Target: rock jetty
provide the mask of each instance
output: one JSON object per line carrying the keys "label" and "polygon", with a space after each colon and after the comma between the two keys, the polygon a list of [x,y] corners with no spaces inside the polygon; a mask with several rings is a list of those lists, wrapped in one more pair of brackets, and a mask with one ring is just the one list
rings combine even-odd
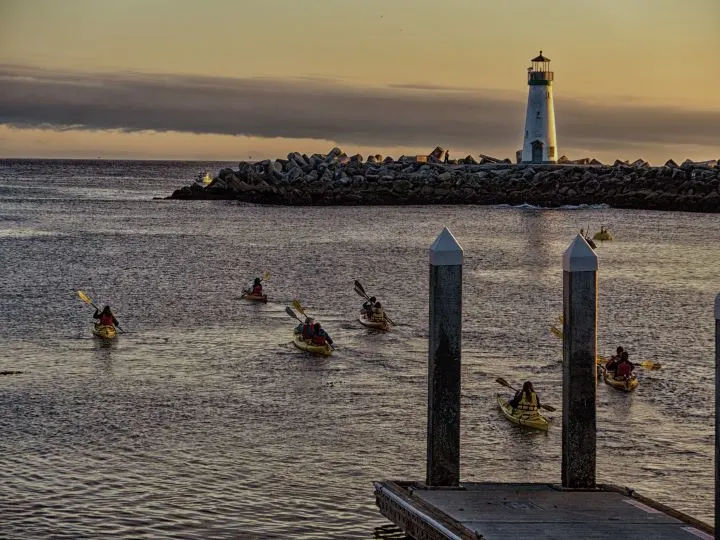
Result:
{"label": "rock jetty", "polygon": [[249,203],[279,205],[406,205],[473,204],[484,205],[507,204],[513,205],[526,204],[547,207],[587,204],[604,204],[619,208],[720,213],[720,169],[716,160],[701,162],[684,161],[680,166],[670,160],[662,167],[654,167],[644,160],[617,162],[608,166],[595,160],[565,161],[556,165],[536,164],[514,164],[508,159],[502,160],[483,155],[479,161],[470,156],[457,160],[449,160],[447,151],[439,147],[426,156],[402,156],[397,160],[379,155],[364,157],[359,155],[349,156],[336,147],[327,154],[306,155],[295,152],[282,159],[239,163],[238,169],[227,168],[220,170],[209,184],[195,183],[177,190],[168,199],[235,200]]}

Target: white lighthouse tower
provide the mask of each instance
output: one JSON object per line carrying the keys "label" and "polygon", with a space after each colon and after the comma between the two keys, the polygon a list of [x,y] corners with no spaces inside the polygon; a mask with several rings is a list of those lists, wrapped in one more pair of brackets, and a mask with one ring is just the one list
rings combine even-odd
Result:
{"label": "white lighthouse tower", "polygon": [[528,69],[528,81],[529,89],[523,146],[521,162],[542,163],[556,163],[558,154],[556,139],[555,121],[552,89],[553,73],[549,68],[550,59],[544,56],[541,50],[539,55],[531,60],[532,65]]}

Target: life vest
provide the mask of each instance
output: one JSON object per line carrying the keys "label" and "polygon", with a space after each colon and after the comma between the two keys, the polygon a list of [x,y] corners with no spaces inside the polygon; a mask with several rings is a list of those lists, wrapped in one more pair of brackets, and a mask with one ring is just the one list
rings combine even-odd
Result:
{"label": "life vest", "polygon": [[252,288],[251,294],[255,296],[262,296],[262,285],[260,284],[256,284],[258,285],[254,285]]}
{"label": "life vest", "polygon": [[314,334],[312,337],[312,343],[315,345],[325,345],[326,343],[326,337],[325,333],[321,330],[319,334]]}
{"label": "life vest", "polygon": [[114,319],[113,315],[105,314],[101,314],[99,321],[101,325],[112,326],[113,326],[114,322],[113,318]]}
{"label": "life vest", "polygon": [[526,397],[526,393],[522,392],[520,401],[518,403],[516,410],[531,411],[538,411],[538,403],[537,396],[535,392],[531,392],[530,400],[528,401]]}
{"label": "life vest", "polygon": [[624,362],[620,364],[619,363],[615,371],[615,378],[625,378],[631,376],[632,372],[632,366],[629,362]]}
{"label": "life vest", "polygon": [[311,325],[303,324],[302,331],[301,333],[303,338],[309,340],[313,338],[314,333],[313,329]]}

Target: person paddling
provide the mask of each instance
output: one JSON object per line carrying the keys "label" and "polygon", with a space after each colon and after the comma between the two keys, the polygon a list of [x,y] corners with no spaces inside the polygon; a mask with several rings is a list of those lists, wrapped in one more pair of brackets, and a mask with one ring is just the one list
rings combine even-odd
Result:
{"label": "person paddling", "polygon": [[623,351],[624,353],[624,349],[622,346],[618,346],[616,350],[616,354],[611,357],[606,363],[605,368],[608,371],[615,371],[618,363],[621,358]]}
{"label": "person paddling", "polygon": [[376,297],[371,297],[362,304],[361,315],[365,316],[368,319],[370,319],[372,314],[373,309],[376,303]]}
{"label": "person paddling", "polygon": [[523,385],[522,389],[518,391],[510,402],[513,414],[517,410],[528,412],[536,411],[541,407],[539,398],[534,389],[531,381],[526,381]]}
{"label": "person paddling", "polygon": [[312,343],[315,345],[324,345],[327,343],[331,345],[333,344],[333,341],[329,335],[322,328],[320,323],[316,322],[314,326],[314,332],[312,338]]}
{"label": "person paddling", "polygon": [[304,340],[311,341],[314,334],[314,330],[313,326],[314,320],[310,317],[306,317],[305,322],[298,325],[295,329],[296,332],[299,333]]}
{"label": "person paddling", "polygon": [[371,319],[372,321],[381,322],[385,320],[385,314],[380,302],[376,302],[372,309],[372,314]]}
{"label": "person paddling", "polygon": [[253,285],[251,289],[250,294],[254,296],[262,296],[263,294],[263,289],[261,281],[261,278],[257,277],[256,277],[254,281]]}
{"label": "person paddling", "polygon": [[96,307],[96,309],[93,315],[93,319],[99,319],[99,324],[106,326],[118,326],[119,323],[111,311],[109,305],[105,305],[101,313]]}
{"label": "person paddling", "polygon": [[627,351],[622,351],[620,359],[615,370],[615,374],[614,378],[618,380],[627,380],[631,378],[634,368],[633,364],[629,360],[629,355]]}

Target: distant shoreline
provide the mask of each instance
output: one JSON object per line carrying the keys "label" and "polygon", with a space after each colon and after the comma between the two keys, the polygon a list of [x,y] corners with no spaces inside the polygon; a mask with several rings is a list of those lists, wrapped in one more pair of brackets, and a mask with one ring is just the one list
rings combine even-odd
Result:
{"label": "distant shoreline", "polygon": [[550,208],[570,205],[606,205],[617,208],[720,213],[720,169],[715,162],[670,164],[660,167],[651,167],[646,163],[605,165],[551,164],[469,163],[464,160],[444,163],[432,156],[403,157],[398,160],[371,156],[366,162],[359,156],[348,157],[336,148],[327,155],[317,154],[310,156],[293,153],[284,160],[267,160],[253,163],[240,162],[237,170],[229,168],[221,169],[207,186],[197,183],[177,189],[168,199],[197,200],[233,200],[257,204],[302,206],[415,205],[474,205],[523,204]]}

